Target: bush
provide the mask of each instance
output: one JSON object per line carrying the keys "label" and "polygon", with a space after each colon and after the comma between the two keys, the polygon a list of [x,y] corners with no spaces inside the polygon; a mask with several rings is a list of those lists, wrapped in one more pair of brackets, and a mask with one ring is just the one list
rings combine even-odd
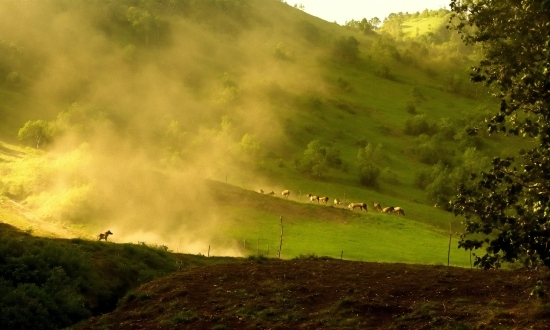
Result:
{"label": "bush", "polygon": [[300,35],[309,42],[315,44],[319,42],[320,40],[320,36],[321,36],[319,28],[313,24],[308,21],[304,20],[302,20],[298,23],[297,28],[298,34]]}
{"label": "bush", "polygon": [[430,182],[431,177],[430,176],[430,171],[426,170],[423,170],[416,173],[415,176],[413,184],[416,187],[421,189],[425,189]]}
{"label": "bush", "polygon": [[333,48],[332,52],[334,57],[339,60],[350,63],[355,62],[358,58],[360,52],[358,47],[359,43],[355,37],[351,36],[347,38],[341,37],[334,42]]}
{"label": "bush", "polygon": [[360,169],[359,179],[361,184],[366,186],[375,188],[378,187],[378,179],[380,175],[381,171],[379,167],[375,165],[371,164],[367,164],[363,166]]}
{"label": "bush", "polygon": [[[176,270],[176,263],[168,253],[159,249],[128,245],[116,246],[117,253],[113,253],[111,244],[103,244],[81,240],[52,240],[32,237],[16,232],[3,230],[0,235],[0,320],[3,329],[56,329],[65,328],[95,314],[105,313],[113,310],[119,300],[132,288],[152,279]],[[94,262],[96,252],[102,254],[100,266]]]}
{"label": "bush", "polygon": [[416,155],[421,162],[432,165],[440,161],[447,161],[448,151],[444,148],[442,144],[443,142],[440,135],[435,135],[431,137],[425,134],[421,134],[415,141],[417,145],[413,149],[414,154]]}
{"label": "bush", "polygon": [[296,162],[297,167],[302,171],[310,174],[316,177],[320,178],[324,177],[329,167],[336,168],[340,168],[343,164],[341,159],[339,150],[330,146],[328,143],[317,140],[313,140],[308,144],[308,148],[305,150],[303,156],[298,160]]}
{"label": "bush", "polygon": [[410,135],[417,136],[422,134],[431,135],[436,134],[437,128],[427,120],[425,115],[423,114],[421,115],[415,115],[412,119],[408,119],[405,123],[404,132],[405,134]]}

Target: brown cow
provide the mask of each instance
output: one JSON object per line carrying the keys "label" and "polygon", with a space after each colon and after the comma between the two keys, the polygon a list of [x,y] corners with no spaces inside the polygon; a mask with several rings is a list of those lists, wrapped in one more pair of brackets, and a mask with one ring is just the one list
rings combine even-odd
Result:
{"label": "brown cow", "polygon": [[351,210],[353,210],[358,207],[361,209],[359,210],[364,209],[366,211],[367,211],[367,207],[366,203],[352,203],[347,207]]}

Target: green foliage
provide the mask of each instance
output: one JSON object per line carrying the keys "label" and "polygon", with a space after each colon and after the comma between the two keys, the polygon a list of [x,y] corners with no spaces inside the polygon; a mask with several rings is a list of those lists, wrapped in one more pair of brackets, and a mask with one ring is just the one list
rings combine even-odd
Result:
{"label": "green foliage", "polygon": [[372,43],[371,50],[374,55],[382,59],[390,58],[398,61],[401,57],[399,52],[397,49],[395,40],[389,36],[385,35],[381,35]]}
{"label": "green foliage", "polygon": [[360,167],[359,172],[359,181],[362,185],[375,188],[378,187],[378,179],[381,173],[381,169],[377,166],[373,164],[364,164],[366,165]]}
{"label": "green foliage", "polygon": [[321,38],[321,36],[320,29],[312,23],[306,20],[300,20],[297,25],[298,36],[299,35],[309,42],[313,44],[316,44],[320,42]]}
{"label": "green foliage", "polygon": [[[116,248],[106,244],[81,240],[63,241],[30,237],[22,234],[1,232],[0,243],[0,319],[4,329],[58,329],[72,325],[95,314],[111,311],[116,306],[118,299],[124,296],[126,292],[140,284],[176,270],[176,263],[172,256],[163,250],[131,245],[121,245]],[[100,266],[94,262],[98,257],[102,260]]]}
{"label": "green foliage", "polygon": [[57,116],[56,120],[50,124],[53,128],[56,137],[65,135],[66,134],[75,134],[85,140],[95,132],[95,130],[99,125],[112,122],[105,111],[89,105],[82,105],[77,103],[73,103],[65,110],[60,112]]}
{"label": "green foliage", "polygon": [[[364,18],[360,21],[352,20],[345,23],[344,26],[345,27],[351,30],[352,30],[365,34],[374,34],[377,27],[371,23],[376,23],[376,21],[370,20],[370,21],[365,18]],[[378,22],[379,24],[379,20],[377,17]]]}
{"label": "green foliage", "polygon": [[429,136],[425,134],[420,134],[415,140],[416,145],[413,149],[413,152],[420,161],[427,164],[434,164],[442,160],[447,161],[449,151],[443,146],[441,135],[437,134],[435,135]]}
{"label": "green foliage", "polygon": [[550,2],[532,0],[517,2],[503,0],[467,2],[453,0],[450,7],[454,13],[449,23],[462,34],[464,41],[469,44],[481,44],[484,50],[482,61],[473,70],[473,80],[494,86],[501,103],[500,110],[488,120],[488,131],[526,136],[535,139],[534,145],[528,150],[520,149],[518,159],[494,157],[490,170],[481,173],[471,185],[462,185],[453,203],[454,213],[465,217],[466,232],[461,238],[459,246],[468,250],[484,248],[484,254],[476,257],[475,264],[484,268],[497,267],[503,262],[513,262],[524,259],[534,266],[541,263],[550,268],[550,229],[547,225],[550,211],[550,181],[546,172],[550,165],[550,91],[548,87],[550,83],[550,55],[547,46],[550,42]]}
{"label": "green foliage", "polygon": [[355,37],[349,36],[348,38],[342,37],[338,38],[333,44],[332,53],[333,57],[338,60],[349,63],[352,63],[358,60],[359,52],[360,54],[359,47],[359,43]]}
{"label": "green foliage", "polygon": [[246,133],[243,137],[239,145],[239,149],[242,153],[251,155],[255,155],[259,153],[260,149],[260,142],[257,140],[255,135]]}
{"label": "green foliage", "polygon": [[34,121],[29,121],[19,130],[18,135],[18,139],[23,141],[32,142],[36,147],[37,150],[42,145],[52,141],[53,133],[52,134],[53,129],[49,123],[43,120],[38,120]]}
{"label": "green foliage", "polygon": [[408,135],[412,135],[415,136],[423,134],[428,135],[432,135],[436,133],[436,127],[432,123],[428,121],[425,114],[420,114],[422,115],[417,115],[409,119],[405,122],[404,133]]}
{"label": "green foliage", "polygon": [[324,177],[330,167],[335,168],[339,168],[342,166],[342,162],[339,150],[331,146],[330,143],[324,142],[320,140],[314,140],[309,143],[302,157],[297,162],[298,168],[302,171],[310,174],[315,177],[320,178]]}
{"label": "green foliage", "polygon": [[374,148],[370,142],[363,148],[359,149],[357,157],[357,161],[359,169],[359,180],[361,184],[370,187],[378,188],[378,179],[382,172],[380,165],[385,157],[382,150],[382,146],[383,145],[379,144]]}

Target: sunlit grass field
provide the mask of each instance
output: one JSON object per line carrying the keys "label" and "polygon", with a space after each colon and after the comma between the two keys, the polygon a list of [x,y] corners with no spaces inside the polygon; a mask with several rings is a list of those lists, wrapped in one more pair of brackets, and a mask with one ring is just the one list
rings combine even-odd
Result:
{"label": "sunlit grass field", "polygon": [[[282,217],[283,235],[281,257],[286,259],[306,255],[326,256],[351,260],[382,262],[395,262],[425,264],[447,264],[449,236],[425,224],[406,218],[370,212],[369,214],[345,216],[339,221],[299,217]],[[260,254],[275,257],[280,245],[281,226],[280,219],[273,214],[239,208],[225,208],[226,213],[233,219],[231,226],[225,229],[225,234],[230,236],[240,243],[244,253],[250,255]],[[469,254],[465,251],[456,249],[456,241],[451,246],[451,265],[469,267]],[[341,213],[349,213],[343,209]]]}

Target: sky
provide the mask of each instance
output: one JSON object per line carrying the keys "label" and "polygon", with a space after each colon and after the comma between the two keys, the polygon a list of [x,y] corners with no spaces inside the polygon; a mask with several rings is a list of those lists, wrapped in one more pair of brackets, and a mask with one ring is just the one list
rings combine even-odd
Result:
{"label": "sky", "polygon": [[426,9],[435,10],[442,8],[449,9],[450,0],[285,0],[289,5],[302,4],[306,12],[330,22],[336,21],[340,25],[352,19],[357,20],[364,18],[370,19],[377,16],[382,22],[390,13],[405,12],[412,13]]}

